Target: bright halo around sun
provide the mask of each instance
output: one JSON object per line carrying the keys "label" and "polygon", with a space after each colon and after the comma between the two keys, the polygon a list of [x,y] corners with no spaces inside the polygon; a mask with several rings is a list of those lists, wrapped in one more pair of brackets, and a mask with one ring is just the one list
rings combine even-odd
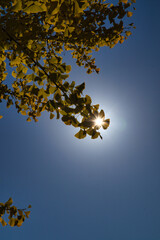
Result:
{"label": "bright halo around sun", "polygon": [[103,119],[99,117],[98,116],[95,120],[95,125],[99,127],[101,127],[103,123]]}

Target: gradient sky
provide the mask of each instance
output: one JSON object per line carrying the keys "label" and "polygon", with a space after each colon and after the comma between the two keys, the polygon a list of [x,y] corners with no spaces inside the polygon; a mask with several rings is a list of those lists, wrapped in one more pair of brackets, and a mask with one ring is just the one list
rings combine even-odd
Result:
{"label": "gradient sky", "polygon": [[118,44],[115,48],[111,49],[104,48],[96,54],[96,63],[101,69],[100,74],[87,75],[84,69],[76,66],[73,60],[67,57],[68,63],[72,64],[71,80],[86,81],[86,93],[92,96],[93,103],[99,103],[111,119],[110,128],[106,131],[102,132],[103,140],[92,140],[88,138],[80,141],[73,136],[78,130],[65,125],[59,120],[50,120],[48,114],[43,114],[38,123],[29,123],[25,121],[25,117],[18,114],[13,107],[8,110],[4,105],[0,106],[0,113],[4,116],[0,123],[0,202],[5,202],[12,196],[15,205],[22,208],[31,204],[32,208],[30,218],[26,220],[20,228],[0,227],[0,240],[36,240],[54,240],[160,240],[160,149],[159,145],[160,127],[160,114],[159,110],[160,96],[160,70],[159,65],[160,49],[159,45],[160,37],[159,17],[160,1],[156,0],[137,0],[135,13],[133,19],[137,28],[129,38],[122,45]]}

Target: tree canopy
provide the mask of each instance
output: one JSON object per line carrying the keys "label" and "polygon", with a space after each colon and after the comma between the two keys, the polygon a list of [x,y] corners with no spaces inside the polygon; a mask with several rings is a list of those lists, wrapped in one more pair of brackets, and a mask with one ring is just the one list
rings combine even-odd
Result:
{"label": "tree canopy", "polygon": [[[124,21],[125,16],[131,17],[133,13],[129,10],[134,0],[121,0],[115,5],[109,3],[103,0],[36,0],[32,1],[24,0],[1,0],[0,7],[0,102],[6,102],[7,109],[13,104],[16,108],[18,113],[25,115],[28,122],[32,120],[37,121],[43,111],[48,111],[52,120],[55,116],[66,124],[79,128],[79,132],[75,136],[78,138],[83,138],[89,134],[93,140],[99,136],[102,138],[99,131],[100,126],[95,124],[95,119],[99,117],[103,118],[103,122],[102,126],[105,130],[109,127],[110,120],[105,118],[105,114],[103,110],[99,110],[99,104],[93,105],[91,97],[82,93],[85,88],[85,83],[76,86],[75,81],[69,82],[68,77],[72,67],[63,62],[62,52],[69,51],[75,59],[78,66],[85,66],[88,75],[93,72],[99,73],[100,69],[95,65],[95,60],[92,56],[92,51],[98,51],[100,47],[106,46],[113,48],[116,44],[121,43],[131,35],[130,28],[134,27],[133,23],[125,24]],[[7,69],[8,65],[12,68],[12,78],[8,73]],[[0,118],[4,117],[0,114]]]}
{"label": "tree canopy", "polygon": [[[113,48],[116,44],[121,43],[131,35],[130,29],[134,27],[133,23],[125,24],[124,21],[125,16],[131,17],[132,13],[129,9],[136,0],[121,0],[115,5],[104,0],[36,0],[32,1],[24,0],[1,0],[0,7],[0,103],[6,101],[7,109],[13,104],[19,113],[26,116],[28,122],[32,120],[37,121],[43,111],[48,111],[52,120],[55,116],[67,125],[79,128],[78,133],[74,135],[81,140],[88,134],[93,139],[101,136],[99,130],[101,126],[105,129],[109,127],[110,120],[105,118],[105,114],[103,110],[99,110],[99,104],[93,105],[91,97],[82,93],[85,88],[85,83],[76,86],[75,81],[69,82],[68,78],[72,67],[63,62],[63,53],[69,51],[75,59],[78,66],[85,66],[88,75],[93,72],[99,73],[100,69],[95,65],[95,60],[92,56],[93,51],[98,51],[101,47],[106,46]],[[31,213],[26,209],[19,209],[13,205],[12,197],[5,203],[0,203],[0,221],[4,227],[7,223],[3,217],[8,214],[9,226],[21,226],[25,219]],[[8,66],[12,68],[12,77],[9,75],[7,70]],[[98,125],[95,121],[97,117],[101,118],[102,123]],[[0,119],[4,116],[0,115]],[[30,204],[27,208],[31,208]]]}

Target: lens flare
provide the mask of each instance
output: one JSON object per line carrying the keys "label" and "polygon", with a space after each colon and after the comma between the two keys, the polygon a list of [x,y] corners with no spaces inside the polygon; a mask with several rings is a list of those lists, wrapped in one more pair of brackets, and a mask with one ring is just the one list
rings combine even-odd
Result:
{"label": "lens flare", "polygon": [[103,119],[99,117],[95,119],[95,125],[99,127],[102,126],[103,120]]}

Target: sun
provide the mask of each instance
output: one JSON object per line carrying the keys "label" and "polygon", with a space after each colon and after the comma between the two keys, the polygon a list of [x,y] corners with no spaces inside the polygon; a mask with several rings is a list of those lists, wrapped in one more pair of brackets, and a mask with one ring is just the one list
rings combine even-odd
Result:
{"label": "sun", "polygon": [[103,123],[103,119],[99,117],[98,116],[95,120],[95,125],[99,127],[101,127]]}

